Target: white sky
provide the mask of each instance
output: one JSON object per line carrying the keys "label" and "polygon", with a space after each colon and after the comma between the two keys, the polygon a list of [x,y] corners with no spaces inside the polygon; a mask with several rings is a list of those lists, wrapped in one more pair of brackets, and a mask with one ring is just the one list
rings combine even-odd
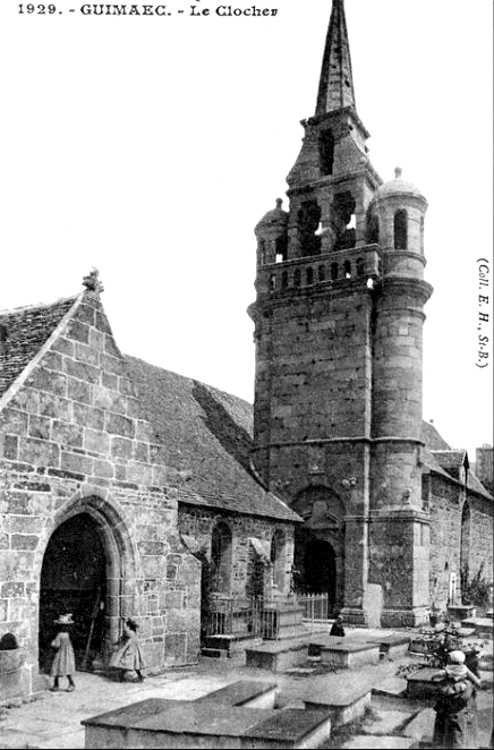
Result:
{"label": "white sky", "polygon": [[[0,10],[1,120],[0,309],[52,300],[77,293],[91,265],[98,267],[105,287],[103,302],[121,350],[253,401],[254,365],[253,326],[245,311],[255,296],[255,224],[286,190],[285,178],[298,153],[303,131],[298,121],[313,114],[325,36],[331,8],[330,0],[259,0],[257,7],[279,8],[276,18],[222,18],[213,14],[217,4],[208,0],[169,0],[170,17],[83,17],[76,2],[59,0],[56,15],[20,15],[15,0],[2,0]],[[476,447],[492,440],[492,371],[494,355],[490,325],[489,366],[477,369],[478,257],[489,258],[491,274],[487,295],[492,296],[492,0],[345,0],[358,112],[372,136],[368,143],[373,164],[384,179],[392,179],[395,165],[403,167],[403,178],[416,182],[430,203],[426,219],[426,278],[436,289],[426,308],[424,367],[424,419],[431,419],[452,447],[467,447],[473,461]],[[190,5],[211,9],[210,17],[189,17]],[[241,0],[231,7],[252,7],[252,2]]]}

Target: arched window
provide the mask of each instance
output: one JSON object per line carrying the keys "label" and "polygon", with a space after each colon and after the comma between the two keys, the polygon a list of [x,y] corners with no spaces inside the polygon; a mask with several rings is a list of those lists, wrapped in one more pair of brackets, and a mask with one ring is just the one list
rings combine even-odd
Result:
{"label": "arched window", "polygon": [[269,284],[270,282],[270,288],[273,292],[276,288],[276,277],[273,273],[270,277]]}
{"label": "arched window", "polygon": [[350,278],[351,276],[351,264],[349,260],[345,260],[347,261],[344,261],[344,273],[346,278]]}
{"label": "arched window", "polygon": [[232,563],[232,535],[229,526],[223,522],[218,522],[213,531],[211,547],[211,582],[213,590],[218,593],[229,594],[230,592]]}
{"label": "arched window", "polygon": [[363,275],[365,271],[365,263],[363,258],[357,258],[356,263],[357,276],[358,275]]}
{"label": "arched window", "polygon": [[373,214],[368,217],[367,228],[367,242],[372,243],[379,244],[379,218]]}
{"label": "arched window", "polygon": [[273,568],[273,582],[279,591],[283,591],[285,580],[285,570],[286,566],[285,555],[285,538],[283,532],[279,529],[274,532],[271,544],[271,550],[270,557]]}
{"label": "arched window", "polygon": [[282,273],[281,280],[281,287],[282,289],[286,289],[288,286],[288,273],[289,272],[285,271]]}
{"label": "arched window", "polygon": [[306,269],[306,281],[307,285],[312,285],[314,282],[314,274],[313,269],[314,268],[310,267]]}
{"label": "arched window", "polygon": [[295,269],[294,274],[294,286],[296,287],[300,287],[301,281],[301,273],[300,269]]}
{"label": "arched window", "polygon": [[319,150],[321,162],[321,169],[324,175],[331,175],[333,171],[334,153],[334,137],[331,129],[326,129],[320,133],[319,140]]}
{"label": "arched window", "polygon": [[325,279],[325,267],[322,265],[321,264],[318,268],[318,277],[319,281],[324,281]]}
{"label": "arched window", "polygon": [[321,210],[316,200],[310,200],[302,203],[297,215],[298,236],[299,240],[301,256],[305,257],[320,254],[321,252],[321,238],[318,232],[321,218]]}
{"label": "arched window", "polygon": [[401,209],[396,212],[394,218],[394,249],[407,249],[407,213],[405,209]]}
{"label": "arched window", "polygon": [[286,234],[283,235],[275,239],[276,259],[277,262],[282,262],[287,260],[288,254],[288,239]]}
{"label": "arched window", "polygon": [[335,262],[334,261],[331,265],[331,278],[332,280],[336,280],[338,277],[338,264]]}

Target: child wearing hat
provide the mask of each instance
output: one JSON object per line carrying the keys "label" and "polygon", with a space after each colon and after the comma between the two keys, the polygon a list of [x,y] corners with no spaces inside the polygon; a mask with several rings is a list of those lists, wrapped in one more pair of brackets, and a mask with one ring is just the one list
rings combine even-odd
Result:
{"label": "child wearing hat", "polygon": [[54,622],[59,628],[59,632],[51,644],[52,648],[56,649],[56,653],[51,668],[51,676],[55,679],[51,691],[55,692],[59,690],[59,681],[60,677],[67,677],[68,681],[68,692],[75,690],[75,684],[73,678],[75,671],[75,656],[69,633],[70,626],[74,624],[71,613],[60,615]]}
{"label": "child wearing hat", "polygon": [[110,659],[109,666],[121,671],[121,680],[125,679],[126,672],[136,672],[138,681],[143,683],[144,677],[141,670],[145,668],[143,656],[139,644],[137,634],[138,624],[133,620],[127,617],[123,624],[123,633],[117,644],[118,649]]}

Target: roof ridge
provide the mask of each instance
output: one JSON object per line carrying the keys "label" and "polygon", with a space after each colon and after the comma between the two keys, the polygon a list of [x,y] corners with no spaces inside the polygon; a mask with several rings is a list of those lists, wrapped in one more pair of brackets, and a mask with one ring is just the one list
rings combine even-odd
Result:
{"label": "roof ridge", "polygon": [[0,316],[17,313],[24,311],[36,309],[52,307],[64,302],[68,302],[70,300],[76,301],[80,295],[80,293],[77,294],[61,297],[51,302],[41,302],[33,304],[26,305],[22,305],[18,307],[8,308],[0,310]]}

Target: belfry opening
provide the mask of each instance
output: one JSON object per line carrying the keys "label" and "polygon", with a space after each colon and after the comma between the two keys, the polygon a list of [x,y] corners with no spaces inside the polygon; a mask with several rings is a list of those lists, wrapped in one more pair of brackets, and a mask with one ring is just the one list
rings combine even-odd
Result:
{"label": "belfry opening", "polygon": [[82,512],[61,523],[51,536],[44,555],[41,573],[39,627],[39,659],[41,672],[48,670],[53,653],[49,646],[57,631],[54,622],[60,614],[71,613],[75,624],[71,629],[70,633],[75,652],[77,670],[91,670],[95,668],[94,661],[102,658],[105,635],[105,609],[107,590],[107,562],[100,528],[90,514]]}

